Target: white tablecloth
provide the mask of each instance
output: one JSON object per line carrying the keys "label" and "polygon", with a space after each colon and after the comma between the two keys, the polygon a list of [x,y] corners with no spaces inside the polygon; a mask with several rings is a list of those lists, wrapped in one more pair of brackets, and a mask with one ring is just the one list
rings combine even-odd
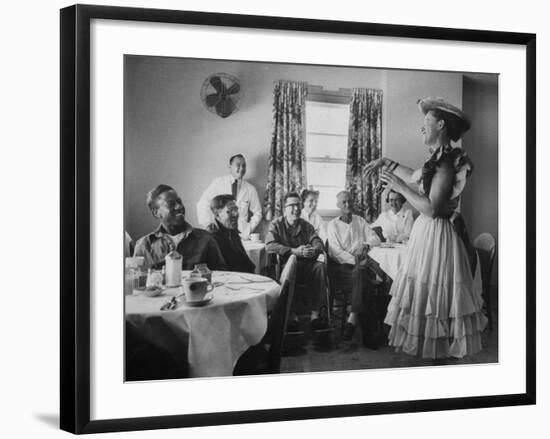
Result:
{"label": "white tablecloth", "polygon": [[255,265],[255,273],[260,274],[261,270],[266,264],[266,259],[265,244],[262,242],[256,242],[249,240],[242,240],[243,246],[247,254],[251,260]]}
{"label": "white tablecloth", "polygon": [[373,247],[369,252],[370,257],[379,263],[381,269],[393,280],[395,277],[406,253],[406,246],[402,244],[396,244],[394,248],[386,247]]}
{"label": "white tablecloth", "polygon": [[[173,311],[160,311],[160,307],[173,296],[181,293],[179,288],[166,289],[161,296],[150,298],[139,295],[127,295],[125,313],[127,322],[144,335],[151,343],[158,344],[166,349],[162,335],[155,334],[155,340],[151,340],[151,325],[160,318],[163,322],[163,328],[169,328],[173,340],[173,335],[177,336],[179,355],[186,353],[191,377],[222,376],[230,376],[237,360],[249,347],[260,342],[267,329],[267,311],[272,309],[280,291],[280,285],[269,278],[253,274],[226,272],[213,272],[213,282],[222,282],[224,284],[213,289],[213,300],[203,307],[192,307],[183,302]],[[249,284],[248,280],[263,281]],[[184,272],[184,278],[190,273]]]}

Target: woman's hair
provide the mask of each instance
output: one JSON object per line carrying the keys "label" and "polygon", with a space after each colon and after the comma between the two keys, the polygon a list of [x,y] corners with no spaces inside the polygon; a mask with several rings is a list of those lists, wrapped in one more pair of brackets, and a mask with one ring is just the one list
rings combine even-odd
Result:
{"label": "woman's hair", "polygon": [[319,191],[317,191],[309,189],[304,189],[301,194],[301,199],[304,204],[307,198],[307,197],[311,195],[315,197],[319,197]]}
{"label": "woman's hair", "polygon": [[445,124],[446,132],[449,139],[455,142],[460,139],[464,131],[465,125],[462,119],[455,115],[451,113],[437,109],[433,109],[428,111],[438,120],[443,120]]}

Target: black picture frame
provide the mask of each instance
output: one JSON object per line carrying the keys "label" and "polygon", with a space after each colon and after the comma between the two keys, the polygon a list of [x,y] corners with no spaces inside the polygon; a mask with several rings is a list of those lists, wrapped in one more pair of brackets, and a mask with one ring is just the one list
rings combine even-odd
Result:
{"label": "black picture frame", "polygon": [[[536,317],[535,313],[536,289],[536,205],[535,141],[536,137],[536,34],[395,25],[291,18],[117,7],[74,5],[61,10],[60,31],[61,137],[60,154],[61,170],[61,231],[60,352],[60,424],[62,429],[74,434],[260,422],[412,412],[536,404]],[[527,147],[526,241],[526,359],[525,393],[503,395],[324,406],[216,413],[187,414],[123,419],[90,420],[90,175],[90,22],[94,19],[119,20],[297,31],[472,42],[498,43],[526,46],[526,143]]]}

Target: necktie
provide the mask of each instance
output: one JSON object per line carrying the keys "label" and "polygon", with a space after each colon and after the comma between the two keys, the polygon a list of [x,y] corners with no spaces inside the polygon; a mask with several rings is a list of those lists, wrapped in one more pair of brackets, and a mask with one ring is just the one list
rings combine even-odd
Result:
{"label": "necktie", "polygon": [[232,184],[232,194],[235,199],[236,199],[237,195],[237,190],[238,180],[234,180]]}

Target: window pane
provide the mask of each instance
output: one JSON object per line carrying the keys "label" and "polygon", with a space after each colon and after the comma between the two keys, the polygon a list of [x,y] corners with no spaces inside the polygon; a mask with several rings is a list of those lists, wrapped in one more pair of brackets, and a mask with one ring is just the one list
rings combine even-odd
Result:
{"label": "window pane", "polygon": [[336,204],[336,196],[340,191],[344,190],[344,187],[324,187],[318,189],[320,192],[318,205],[317,210],[333,210],[337,209]]}
{"label": "window pane", "polygon": [[320,192],[318,210],[331,210],[336,209],[336,194],[345,189],[345,181],[346,163],[333,163],[316,160],[317,161],[307,160],[311,157],[320,158],[345,160],[347,156],[348,128],[349,119],[349,105],[306,101],[306,162],[307,184]]}
{"label": "window pane", "polygon": [[346,104],[336,104],[317,102],[306,101],[306,128],[307,132],[336,134],[347,135],[348,131],[349,117],[349,106]]}
{"label": "window pane", "polygon": [[306,157],[326,157],[342,159],[346,159],[347,155],[347,136],[331,136],[307,133],[306,138]]}
{"label": "window pane", "polygon": [[319,189],[324,186],[344,187],[345,183],[345,179],[346,165],[343,163],[324,163],[307,161],[306,163],[307,181],[308,185],[312,185]]}

